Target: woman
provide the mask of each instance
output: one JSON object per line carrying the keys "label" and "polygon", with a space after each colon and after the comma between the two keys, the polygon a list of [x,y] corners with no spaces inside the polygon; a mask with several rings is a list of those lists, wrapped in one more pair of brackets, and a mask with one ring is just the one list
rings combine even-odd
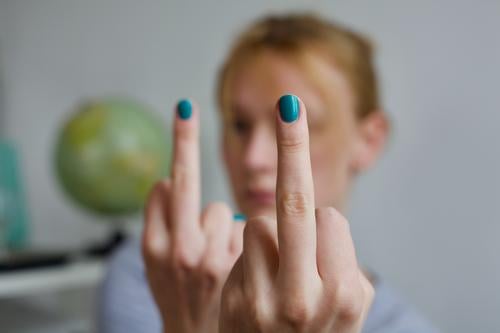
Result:
{"label": "woman", "polygon": [[145,212],[145,226],[142,242],[143,268],[138,243],[131,242],[113,257],[104,287],[100,326],[106,332],[170,332],[279,332],[283,331],[336,332],[435,332],[432,328],[377,278],[359,268],[347,222],[340,212],[344,211],[350,189],[357,175],[368,169],[383,151],[390,126],[380,104],[370,44],[364,37],[342,27],[307,14],[262,18],[241,35],[231,51],[219,75],[218,98],[223,129],[222,149],[235,200],[239,209],[249,219],[244,223],[234,223],[231,209],[225,203],[212,203],[200,211],[200,172],[198,142],[198,107],[188,99],[179,102],[174,122],[174,153],[171,177],[160,182],[152,190]]}

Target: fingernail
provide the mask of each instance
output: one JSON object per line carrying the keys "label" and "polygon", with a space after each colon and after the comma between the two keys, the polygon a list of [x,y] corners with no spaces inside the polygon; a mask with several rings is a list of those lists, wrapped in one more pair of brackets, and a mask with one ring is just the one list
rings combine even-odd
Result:
{"label": "fingernail", "polygon": [[279,102],[279,106],[280,116],[282,120],[288,123],[293,122],[298,119],[300,111],[299,102],[297,96],[289,94],[280,97]]}
{"label": "fingernail", "polygon": [[192,113],[192,105],[190,101],[186,99],[183,99],[179,101],[177,105],[177,112],[180,118],[184,120],[188,120],[191,117]]}
{"label": "fingernail", "polygon": [[233,215],[233,218],[235,222],[242,222],[246,221],[246,217],[245,215],[240,213],[237,213]]}

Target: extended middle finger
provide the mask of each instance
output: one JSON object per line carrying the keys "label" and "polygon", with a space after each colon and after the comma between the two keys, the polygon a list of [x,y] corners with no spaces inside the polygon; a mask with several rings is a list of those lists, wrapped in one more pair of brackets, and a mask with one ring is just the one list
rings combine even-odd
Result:
{"label": "extended middle finger", "polygon": [[170,213],[171,226],[175,234],[179,236],[187,235],[199,232],[200,228],[199,218],[200,212],[200,183],[199,138],[199,118],[197,106],[189,100],[185,99],[179,102],[176,109],[174,123],[174,144],[171,176],[172,182]]}
{"label": "extended middle finger", "polygon": [[280,266],[279,271],[288,281],[292,280],[299,284],[307,280],[309,275],[316,271],[316,229],[314,213],[315,206],[313,182],[310,158],[306,108],[299,98],[293,95],[283,95],[278,102],[277,123],[278,169],[276,202],[277,208],[279,251]]}

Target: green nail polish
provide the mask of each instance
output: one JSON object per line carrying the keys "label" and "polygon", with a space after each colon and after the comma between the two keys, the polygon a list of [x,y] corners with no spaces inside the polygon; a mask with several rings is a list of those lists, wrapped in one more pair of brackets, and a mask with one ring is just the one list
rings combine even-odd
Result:
{"label": "green nail polish", "polygon": [[244,222],[246,221],[246,217],[245,215],[240,213],[237,213],[233,215],[233,220],[236,222]]}
{"label": "green nail polish", "polygon": [[282,120],[288,123],[294,122],[298,119],[300,111],[299,102],[297,96],[288,94],[289,95],[284,95],[280,97],[279,102],[279,106],[280,116]]}
{"label": "green nail polish", "polygon": [[191,117],[192,113],[192,105],[190,101],[186,99],[182,99],[177,105],[177,112],[180,118],[184,120],[188,120]]}

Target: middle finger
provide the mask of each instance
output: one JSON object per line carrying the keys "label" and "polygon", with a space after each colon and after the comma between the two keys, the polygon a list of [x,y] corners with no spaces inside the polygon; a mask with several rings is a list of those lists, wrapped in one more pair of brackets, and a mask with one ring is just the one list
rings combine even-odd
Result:
{"label": "middle finger", "polygon": [[199,125],[197,107],[190,101],[185,99],[178,102],[174,123],[174,146],[172,172],[171,171],[172,184],[170,212],[170,219],[173,232],[182,239],[187,239],[191,235],[199,233],[201,229],[199,221],[200,209],[200,182],[199,149]]}
{"label": "middle finger", "polygon": [[314,193],[309,148],[309,137],[307,123],[306,108],[299,98],[293,95],[283,95],[278,102],[277,122],[278,172],[276,192],[279,248],[279,273],[289,281],[301,284],[312,273],[317,271],[316,264],[316,228],[314,214]]}

